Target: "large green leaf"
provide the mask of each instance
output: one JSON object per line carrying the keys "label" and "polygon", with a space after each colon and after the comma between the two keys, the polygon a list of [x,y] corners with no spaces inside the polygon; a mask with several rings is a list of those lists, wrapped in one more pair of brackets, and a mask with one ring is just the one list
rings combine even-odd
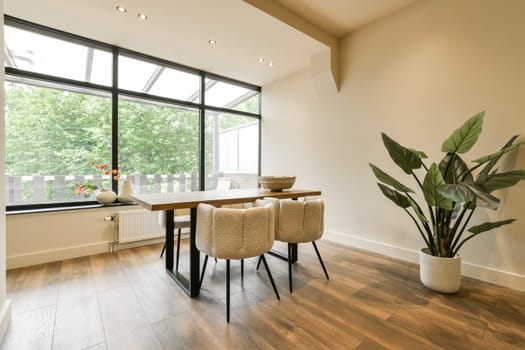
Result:
{"label": "large green leaf", "polygon": [[[501,154],[500,157],[497,157],[488,162],[483,168],[480,172],[480,175],[487,174],[489,174],[492,169],[501,157]],[[514,135],[514,136],[510,138],[507,142],[500,150],[506,149],[507,148],[511,146],[518,137],[518,135]]]}
{"label": "large green leaf", "polygon": [[445,197],[455,202],[459,203],[464,202],[468,202],[472,201],[476,199],[474,192],[469,189],[465,184],[462,183],[458,184],[445,184],[438,187],[437,191]]}
{"label": "large green leaf", "polygon": [[487,193],[490,193],[496,190],[505,188],[510,187],[522,180],[525,180],[525,170],[516,170],[498,174],[490,174],[486,175],[484,174],[480,174],[477,179],[476,183],[483,186]]}
{"label": "large green leaf", "polygon": [[384,185],[380,183],[378,183],[378,185],[385,196],[391,200],[397,205],[402,208],[407,208],[411,206],[409,199],[409,198],[399,192],[395,191]]}
{"label": "large green leaf", "polygon": [[473,183],[468,184],[468,186],[475,195],[476,197],[476,205],[490,209],[495,210],[499,207],[500,201],[498,198],[491,195],[481,186]]}
{"label": "large green leaf", "polygon": [[424,179],[423,184],[423,192],[425,199],[429,205],[433,206],[437,206],[444,209],[448,210],[452,210],[452,201],[444,196],[438,192],[437,188],[441,185],[445,184],[444,180],[440,171],[437,165],[434,162],[430,167]]}
{"label": "large green leaf", "polygon": [[520,142],[513,144],[510,146],[504,148],[499,151],[486,156],[481,157],[475,160],[473,160],[473,162],[478,163],[483,163],[494,160],[499,160],[500,157],[506,153],[518,148],[522,145],[525,144],[525,141],[520,141]]}
{"label": "large green leaf", "polygon": [[401,145],[392,139],[384,133],[382,133],[383,142],[393,161],[407,174],[411,174],[412,170],[420,168],[422,164],[421,159],[418,153],[411,149],[405,147]]}
{"label": "large green leaf", "polygon": [[[444,176],[445,183],[452,184],[458,183],[462,181],[473,181],[473,177],[469,170],[468,166],[458,154],[451,154],[447,153],[441,161],[439,165],[439,169]],[[463,180],[459,178],[462,174],[466,174]],[[452,164],[448,165],[452,158],[453,159]]]}
{"label": "large green leaf", "polygon": [[495,222],[486,222],[482,224],[471,227],[467,230],[470,232],[477,234],[491,230],[495,228],[509,224],[515,221],[515,219],[506,219],[508,220],[504,220]]}
{"label": "large green leaf", "polygon": [[[475,201],[475,205],[495,210],[496,210],[499,205],[500,201],[499,199],[489,194],[482,186],[472,183],[461,183],[457,184],[447,184],[439,186],[437,190],[444,196],[458,203]],[[473,208],[475,206],[469,206],[469,208]]]}
{"label": "large green leaf", "polygon": [[442,146],[442,152],[453,153],[460,153],[460,154],[468,152],[476,142],[481,132],[482,128],[483,118],[485,113],[486,112],[482,111],[469,119],[459,128],[454,131],[451,136],[445,140]]}
{"label": "large green leaf", "polygon": [[374,165],[370,163],[369,164],[369,165],[372,169],[377,179],[382,182],[393,187],[397,190],[401,192],[407,192],[414,193],[414,191],[401,183],[386,173]]}

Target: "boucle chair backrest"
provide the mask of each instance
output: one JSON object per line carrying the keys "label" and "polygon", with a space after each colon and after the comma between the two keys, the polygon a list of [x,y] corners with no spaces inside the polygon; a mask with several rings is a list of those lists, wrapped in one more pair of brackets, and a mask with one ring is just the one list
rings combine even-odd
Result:
{"label": "boucle chair backrest", "polygon": [[245,209],[219,208],[205,204],[199,204],[197,211],[196,245],[199,250],[209,256],[224,259],[241,259],[258,256],[270,250],[274,242],[274,233],[275,229],[273,204],[269,203],[263,206]]}
{"label": "boucle chair backrest", "polygon": [[277,236],[277,231],[279,227],[279,220],[280,204],[280,200],[276,198],[270,197],[266,197],[263,199],[259,199],[254,202],[254,206],[257,207],[262,207],[268,204],[269,203],[273,204],[274,216],[275,229],[275,233]]}
{"label": "boucle chair backrest", "polygon": [[280,200],[279,219],[279,224],[275,234],[275,239],[281,241],[293,243],[310,242],[321,238],[324,231],[324,203],[322,199],[306,200],[306,201]]}

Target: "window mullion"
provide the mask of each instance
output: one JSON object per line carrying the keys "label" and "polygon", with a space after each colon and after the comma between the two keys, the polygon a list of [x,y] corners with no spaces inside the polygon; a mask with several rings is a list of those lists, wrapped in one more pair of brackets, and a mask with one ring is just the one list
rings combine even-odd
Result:
{"label": "window mullion", "polygon": [[[112,134],[111,146],[112,152],[111,160],[112,164],[112,169],[119,169],[118,154],[118,106],[119,102],[118,87],[118,63],[119,51],[118,47],[113,47],[112,50],[113,57],[112,70]],[[113,179],[111,176],[112,186],[112,190],[116,193],[118,193],[118,181]]]}

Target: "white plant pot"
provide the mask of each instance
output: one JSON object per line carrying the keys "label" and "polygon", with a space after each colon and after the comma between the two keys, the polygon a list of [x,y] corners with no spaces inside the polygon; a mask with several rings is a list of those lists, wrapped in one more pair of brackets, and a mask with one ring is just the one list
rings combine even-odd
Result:
{"label": "white plant pot", "polygon": [[422,248],[419,253],[420,267],[420,279],[424,286],[435,291],[443,293],[455,293],[460,289],[461,279],[461,256],[457,255],[453,258],[447,258],[432,256],[427,248]]}
{"label": "white plant pot", "polygon": [[113,203],[117,197],[117,195],[112,191],[108,189],[101,189],[96,193],[95,198],[98,202],[105,205]]}

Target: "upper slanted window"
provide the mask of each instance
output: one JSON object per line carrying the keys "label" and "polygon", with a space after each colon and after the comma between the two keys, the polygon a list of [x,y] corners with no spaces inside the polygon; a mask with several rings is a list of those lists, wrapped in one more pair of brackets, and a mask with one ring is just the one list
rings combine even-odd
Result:
{"label": "upper slanted window", "polygon": [[259,91],[247,88],[239,85],[213,79],[206,79],[205,87],[206,85],[205,104],[209,106],[218,107],[252,113],[259,113]]}
{"label": "upper slanted window", "polygon": [[111,86],[112,70],[112,55],[110,51],[106,51],[69,41],[63,40],[18,28],[13,26],[6,25],[4,36],[5,66],[31,72],[107,86]]}
{"label": "upper slanted window", "polygon": [[119,88],[126,90],[190,102],[199,103],[200,95],[200,76],[165,66],[148,62],[144,60],[134,58],[127,56],[119,55]]}

